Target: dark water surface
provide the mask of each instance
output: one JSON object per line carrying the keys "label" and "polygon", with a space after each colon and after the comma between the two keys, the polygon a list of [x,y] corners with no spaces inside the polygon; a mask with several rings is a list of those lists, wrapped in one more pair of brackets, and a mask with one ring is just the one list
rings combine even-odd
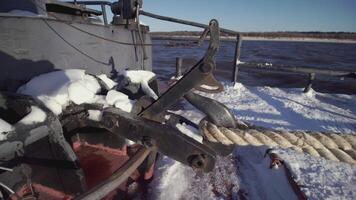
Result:
{"label": "dark water surface", "polygon": [[[346,43],[297,42],[275,41],[243,41],[241,51],[241,56],[240,60],[243,62],[256,62],[278,64],[297,66],[305,66],[328,69],[349,70],[356,71],[356,44]],[[184,45],[189,43],[184,41],[154,40],[154,44],[176,44],[174,47],[166,45],[153,46],[153,70],[161,80],[167,80],[175,74],[175,57],[181,57],[184,59],[184,66],[187,67],[194,65],[195,60],[202,58],[209,43],[206,43],[200,47]],[[260,72],[256,71],[242,70],[239,76],[239,81],[248,85],[267,85],[279,87],[303,87],[307,82],[307,75],[293,74],[284,75],[280,73]],[[317,75],[317,80],[314,86],[316,90],[327,92],[329,91],[340,93],[356,93],[356,80],[352,78],[329,77]],[[234,55],[235,43],[228,41],[223,41],[221,45],[216,57],[217,66],[216,75],[219,80],[230,81],[232,76],[232,63]]]}

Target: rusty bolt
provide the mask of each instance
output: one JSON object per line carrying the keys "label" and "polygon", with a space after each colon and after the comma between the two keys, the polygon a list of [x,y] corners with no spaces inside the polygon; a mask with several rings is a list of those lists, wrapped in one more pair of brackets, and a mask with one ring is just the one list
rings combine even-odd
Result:
{"label": "rusty bolt", "polygon": [[142,144],[148,148],[151,148],[155,146],[155,142],[151,137],[147,136],[143,136],[142,140]]}
{"label": "rusty bolt", "polygon": [[193,155],[188,158],[188,163],[189,163],[191,167],[198,169],[204,168],[205,162],[204,157],[201,155]]}

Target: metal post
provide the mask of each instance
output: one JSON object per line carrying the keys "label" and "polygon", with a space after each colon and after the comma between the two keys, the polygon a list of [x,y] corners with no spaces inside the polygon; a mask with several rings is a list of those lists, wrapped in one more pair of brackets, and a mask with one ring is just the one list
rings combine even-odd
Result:
{"label": "metal post", "polygon": [[181,57],[177,57],[176,60],[176,78],[180,77],[182,74],[182,67],[183,59]]}
{"label": "metal post", "polygon": [[105,25],[108,25],[107,17],[106,8],[104,4],[101,4],[101,8],[103,16],[103,20]]}
{"label": "metal post", "polygon": [[240,35],[241,34],[237,34],[236,38],[237,42],[236,40],[235,52],[233,64],[233,74],[232,81],[235,83],[233,84],[237,83],[238,71],[239,70],[238,67],[239,64],[238,64],[240,57],[240,51],[241,47],[242,39]]}
{"label": "metal post", "polygon": [[310,73],[309,75],[308,84],[305,88],[303,92],[303,93],[307,93],[312,87],[312,82],[314,81],[315,77],[315,73]]}

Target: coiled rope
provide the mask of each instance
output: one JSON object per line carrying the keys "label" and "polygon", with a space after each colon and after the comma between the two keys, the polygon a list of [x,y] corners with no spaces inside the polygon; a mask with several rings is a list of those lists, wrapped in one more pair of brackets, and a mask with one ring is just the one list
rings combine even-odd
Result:
{"label": "coiled rope", "polygon": [[220,143],[227,145],[235,144],[243,146],[249,145],[256,146],[260,146],[264,145],[273,148],[279,147],[284,148],[291,148],[299,152],[307,153],[313,156],[325,158],[329,160],[345,162],[356,166],[356,135],[350,134],[345,134],[329,133],[309,131],[285,131],[271,130],[261,127],[249,125],[246,126],[241,124],[238,128],[232,129],[224,127],[219,127],[203,118],[199,126],[203,134],[203,138],[211,142]]}

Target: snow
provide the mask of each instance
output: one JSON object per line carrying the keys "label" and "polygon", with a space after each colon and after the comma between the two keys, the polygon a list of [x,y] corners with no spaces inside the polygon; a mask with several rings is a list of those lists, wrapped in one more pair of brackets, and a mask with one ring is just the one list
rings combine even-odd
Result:
{"label": "snow", "polygon": [[211,86],[203,84],[201,85],[200,86],[200,87],[208,90],[215,90],[219,88],[218,86]]}
{"label": "snow", "polygon": [[98,110],[88,110],[89,117],[87,117],[91,120],[96,121],[101,121],[102,117],[102,111]]}
{"label": "snow", "polygon": [[[286,163],[277,169],[270,169],[270,158],[264,154],[267,147],[236,147],[232,155],[237,159],[226,162],[218,161],[225,158],[218,157],[214,171],[202,176],[207,177],[214,176],[225,180],[217,186],[228,189],[225,182],[235,183],[242,194],[246,192],[248,199],[297,199],[284,174],[284,167],[289,168],[303,191],[309,199],[356,199],[356,167],[340,162],[330,161],[323,158],[317,158],[291,150],[279,149],[275,150]],[[355,134],[356,126],[356,95],[330,94],[320,93],[312,90],[306,95],[301,88],[290,88],[286,89],[266,87],[248,87],[238,83],[234,84],[224,83],[225,91],[218,94],[209,94],[199,93],[217,100],[229,107],[239,120],[246,121],[259,126],[282,130],[301,130],[328,131]],[[229,199],[229,197],[223,198],[216,193],[216,184],[213,179],[204,179],[203,183],[197,183],[194,171],[164,156],[164,158],[158,161],[155,180],[151,185],[152,189],[150,195],[156,199],[190,199],[199,194],[207,194],[204,198],[200,196],[196,199]],[[197,123],[205,116],[186,102],[181,110],[175,111],[174,114],[179,114]],[[235,169],[228,176],[224,177],[217,173],[217,169],[227,168]],[[232,196],[237,194],[232,192]]]}
{"label": "snow", "polygon": [[27,125],[32,125],[32,124],[44,122],[47,116],[45,112],[41,109],[36,106],[31,106],[31,112],[28,114],[17,123],[19,123]]}
{"label": "snow", "polygon": [[95,94],[100,88],[100,86],[96,79],[89,75],[84,74],[86,70],[72,69],[70,70],[56,71],[40,75],[31,79],[29,82],[19,88],[17,92],[23,94],[30,95],[40,100],[53,112],[58,115],[61,114],[62,110],[72,101],[75,103],[79,104],[87,102],[89,103],[95,95]]}
{"label": "snow", "polygon": [[297,182],[302,185],[301,190],[311,199],[355,199],[356,195],[356,167],[349,164],[326,160],[322,158],[316,158],[309,155],[301,154],[288,149],[284,150],[279,149],[274,151],[283,159],[287,161],[287,165],[293,172]]}
{"label": "snow", "polygon": [[140,84],[142,89],[145,93],[146,94],[156,100],[158,99],[158,97],[156,93],[150,88],[148,84],[151,79],[155,77],[155,75],[153,72],[141,70],[126,70],[124,73],[125,76],[133,83]]}
{"label": "snow", "polygon": [[8,132],[12,131],[14,129],[12,125],[0,118],[0,141],[3,141],[7,139],[7,136]]}
{"label": "snow", "polygon": [[199,130],[198,130],[193,127],[186,124],[185,123],[181,124],[178,123],[176,126],[177,129],[184,134],[188,136],[201,143],[202,143],[203,139],[199,132]]}
{"label": "snow", "polygon": [[[31,79],[30,81],[18,89],[18,93],[30,95],[42,101],[51,111],[57,115],[61,114],[64,108],[71,103],[79,105],[85,103],[98,103],[106,107],[110,105],[121,109],[126,112],[131,112],[134,103],[124,94],[114,90],[109,91],[106,96],[97,94],[101,91],[100,85],[94,76],[86,74],[85,70],[75,69],[68,69],[70,70],[56,71],[40,75]],[[131,80],[136,83],[139,82],[146,91],[149,90],[154,93],[151,88],[149,88],[147,81],[154,77],[154,72],[138,71],[136,74],[130,71],[128,73]],[[107,77],[105,74],[96,76],[106,84],[107,88],[112,88],[118,84]]]}
{"label": "snow", "polygon": [[97,77],[104,82],[105,86],[106,85],[108,89],[111,89],[117,85],[117,83],[112,80],[105,75],[106,74],[100,74],[102,75],[98,75]]}
{"label": "snow", "polygon": [[236,61],[236,65],[243,64],[246,62],[241,62],[238,58]]}
{"label": "snow", "polygon": [[111,90],[107,93],[106,100],[109,105],[113,105],[118,108],[126,112],[131,112],[131,111],[133,107],[133,101],[130,100],[127,95],[124,94],[115,90]]}

